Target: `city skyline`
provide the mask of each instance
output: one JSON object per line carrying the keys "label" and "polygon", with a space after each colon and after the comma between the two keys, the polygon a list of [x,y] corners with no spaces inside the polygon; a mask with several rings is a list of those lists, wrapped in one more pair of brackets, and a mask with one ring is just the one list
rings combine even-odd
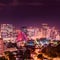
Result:
{"label": "city skyline", "polygon": [[[37,28],[39,27],[31,27],[33,26],[29,27],[20,29],[16,29],[17,27],[11,24],[1,24],[0,27],[0,32],[1,30],[0,34],[0,38],[1,36],[4,40],[7,39],[11,39],[9,38],[14,39],[16,39],[18,35],[18,39],[19,37],[22,38],[19,36],[25,36],[25,37],[34,39],[34,40],[38,38],[38,39],[43,38],[45,38],[53,40],[60,40],[60,30],[59,30],[54,26],[52,27],[47,24],[42,24],[41,27]],[[23,33],[23,35],[20,35],[20,33]],[[19,31],[20,31],[20,32],[19,33]],[[49,31],[49,32],[48,33],[48,31]]]}

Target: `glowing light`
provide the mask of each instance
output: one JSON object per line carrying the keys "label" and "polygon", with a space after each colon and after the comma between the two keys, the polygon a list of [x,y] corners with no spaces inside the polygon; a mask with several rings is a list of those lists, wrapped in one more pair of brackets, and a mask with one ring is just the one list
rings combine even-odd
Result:
{"label": "glowing light", "polygon": [[27,35],[31,37],[29,38],[31,38],[35,40],[38,38],[39,39],[41,38],[45,38],[55,40],[60,40],[60,33],[57,31],[59,30],[54,27],[51,27],[47,24],[42,24],[42,27],[40,28],[29,28],[27,29],[29,34]]}

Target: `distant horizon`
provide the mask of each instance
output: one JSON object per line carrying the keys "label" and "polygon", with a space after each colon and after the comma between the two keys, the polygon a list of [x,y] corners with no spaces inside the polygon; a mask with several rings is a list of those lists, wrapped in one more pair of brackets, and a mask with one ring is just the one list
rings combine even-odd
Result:
{"label": "distant horizon", "polygon": [[[16,5],[12,4],[14,5],[10,5],[10,0],[9,1],[1,0],[0,3],[1,1],[0,6],[0,23],[8,23],[13,24],[17,26],[40,26],[41,23],[46,23],[50,25],[51,26],[55,26],[60,29],[60,1],[55,0],[57,1],[51,0],[45,0],[47,1],[41,0],[42,1],[38,0],[33,0],[33,1],[31,0],[27,1],[29,0],[24,1],[26,0],[19,1],[22,5],[17,4],[19,5],[14,4]],[[4,2],[4,5],[1,3]],[[28,4],[29,2],[30,4],[31,5]],[[13,0],[16,1],[18,0]],[[32,1],[33,3],[30,2]],[[38,3],[40,4],[37,4]]]}
{"label": "distant horizon", "polygon": [[1,24],[11,24],[17,29],[21,29],[23,27],[27,27],[27,28],[31,27],[35,28],[33,27],[40,28],[42,27],[42,24],[47,24],[49,25],[47,26],[51,28],[54,27],[60,31],[60,28],[56,26],[52,25],[54,26],[48,24],[49,23],[42,23],[39,25],[22,25],[9,23],[0,23]]}

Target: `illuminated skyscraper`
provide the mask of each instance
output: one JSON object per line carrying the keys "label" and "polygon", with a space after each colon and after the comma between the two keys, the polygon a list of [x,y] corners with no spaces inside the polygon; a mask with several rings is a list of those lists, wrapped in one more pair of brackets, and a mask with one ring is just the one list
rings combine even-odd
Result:
{"label": "illuminated skyscraper", "polygon": [[1,36],[3,39],[4,40],[9,40],[14,39],[14,35],[15,37],[14,32],[14,26],[11,24],[1,24]]}

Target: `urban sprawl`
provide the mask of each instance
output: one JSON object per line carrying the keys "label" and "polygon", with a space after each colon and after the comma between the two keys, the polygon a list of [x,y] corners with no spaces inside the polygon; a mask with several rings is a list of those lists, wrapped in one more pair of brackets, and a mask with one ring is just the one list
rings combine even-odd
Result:
{"label": "urban sprawl", "polygon": [[60,60],[60,31],[54,26],[50,26],[47,24],[41,24],[41,26],[39,27],[34,27],[36,26],[32,27],[34,26],[27,27],[29,26],[23,26],[18,28],[16,27],[12,24],[1,24],[0,27],[0,60]]}
{"label": "urban sprawl", "polygon": [[25,34],[27,38],[30,38],[36,40],[36,39],[45,38],[53,40],[60,40],[60,32],[57,28],[56,30],[56,27],[53,26],[53,27],[48,26],[48,24],[42,24],[40,28],[36,27],[31,27],[33,26],[27,27],[23,27],[18,29],[11,24],[1,24],[0,33],[0,37],[4,39],[2,40],[8,40],[6,41],[11,40],[16,40],[18,35],[17,31],[18,32],[20,30]]}

